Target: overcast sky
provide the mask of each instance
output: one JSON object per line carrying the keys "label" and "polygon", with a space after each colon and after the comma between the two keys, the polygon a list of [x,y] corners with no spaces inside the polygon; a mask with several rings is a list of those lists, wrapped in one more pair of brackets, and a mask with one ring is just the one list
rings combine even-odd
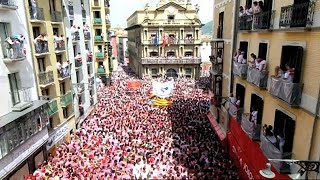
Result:
{"label": "overcast sky", "polygon": [[[111,26],[113,27],[117,27],[119,26],[124,28],[127,24],[126,25],[126,20],[135,10],[139,9],[143,9],[146,3],[150,3],[148,4],[154,6],[160,1],[158,0],[111,0],[110,3],[110,14]],[[204,24],[212,20],[213,18],[213,0],[192,0],[193,4],[193,5],[198,4],[199,4],[200,8],[199,14],[201,22]]]}

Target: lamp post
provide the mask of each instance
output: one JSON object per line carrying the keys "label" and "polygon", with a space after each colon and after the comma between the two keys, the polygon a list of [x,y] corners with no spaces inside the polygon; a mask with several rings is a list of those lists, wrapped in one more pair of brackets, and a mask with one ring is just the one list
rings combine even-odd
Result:
{"label": "lamp post", "polygon": [[[289,175],[291,179],[298,179],[300,178],[306,173],[305,179],[308,179],[308,172],[315,172],[319,173],[320,171],[320,161],[304,161],[300,160],[282,159],[267,159],[271,162],[281,162],[286,163],[290,165],[295,165],[299,166],[299,171],[298,169],[297,173]],[[259,171],[260,175],[266,178],[267,178],[271,179],[275,177],[275,172],[274,174],[271,170],[271,164],[269,163],[267,163],[265,169]]]}

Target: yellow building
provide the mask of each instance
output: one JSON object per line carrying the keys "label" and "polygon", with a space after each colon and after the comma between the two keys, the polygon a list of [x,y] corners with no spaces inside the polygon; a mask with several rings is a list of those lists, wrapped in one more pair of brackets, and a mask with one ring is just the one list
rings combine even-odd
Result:
{"label": "yellow building", "polygon": [[169,2],[160,1],[157,7],[149,7],[147,4],[144,10],[138,10],[131,15],[127,20],[128,41],[129,59],[130,67],[141,77],[145,75],[154,77],[159,76],[175,77],[182,76],[195,78],[199,77],[200,66],[201,60],[200,56],[201,36],[201,27],[202,25],[197,14],[199,10],[198,7],[194,7],[189,0],[187,2],[174,0]]}
{"label": "yellow building", "polygon": [[[320,2],[311,0],[297,1],[287,0],[277,1],[265,0],[260,2],[261,12],[256,11],[252,1],[248,0],[239,1],[215,1],[215,26],[217,30],[214,36],[225,44],[227,38],[236,43],[232,51],[227,51],[224,45],[223,64],[223,73],[231,74],[230,88],[223,86],[223,97],[227,97],[229,92],[233,93],[236,104],[229,103],[229,110],[230,120],[227,131],[235,137],[244,154],[248,152],[241,144],[240,134],[244,131],[251,141],[247,141],[247,146],[259,143],[261,150],[266,157],[259,160],[264,162],[268,159],[283,159],[312,160],[319,161],[320,149],[319,141],[320,136],[319,132],[320,126],[318,118],[319,112],[319,93],[320,87],[318,77],[320,73],[318,66],[320,28]],[[271,164],[277,169],[276,176],[280,177],[284,173],[292,174],[297,173],[297,166],[289,166],[285,163],[275,162]],[[247,154],[247,159],[251,160],[252,168],[245,172],[248,179],[251,175],[255,177],[260,177],[256,170],[263,169],[263,165],[257,165],[255,161],[259,161],[258,155],[262,153],[258,152],[252,160]],[[236,16],[233,25],[237,31],[234,38],[229,18],[224,17],[227,13]],[[272,131],[263,132],[263,125],[272,126]],[[239,56],[232,57],[237,50],[244,53]],[[256,14],[251,15],[250,6]],[[252,58],[251,53],[255,54],[257,59]],[[241,5],[244,10],[239,13]],[[225,31],[231,28],[231,33]],[[313,175],[309,172],[309,178]]]}
{"label": "yellow building", "polygon": [[108,40],[109,36],[110,21],[109,19],[110,7],[109,0],[92,0],[90,5],[90,12],[92,20],[92,31],[94,35],[94,44],[93,51],[95,59],[95,63],[97,68],[97,73],[101,78],[104,83],[110,83],[109,74],[110,76],[110,63],[110,56],[109,49],[111,48]]}
{"label": "yellow building", "polygon": [[[46,100],[50,100],[49,107],[50,124],[48,125],[49,133],[49,139],[47,144],[47,148],[50,152],[54,152],[56,145],[65,138],[68,138],[70,131],[75,128],[75,120],[74,115],[71,76],[71,66],[75,64],[73,59],[69,61],[69,60],[65,45],[67,40],[65,36],[65,29],[63,21],[62,6],[61,1],[55,0],[50,0],[48,1],[24,1],[25,9],[27,13],[26,17],[27,17],[29,36],[30,40],[33,44],[32,51],[34,68],[39,95],[42,98]],[[59,72],[57,68],[59,64],[63,67]]]}

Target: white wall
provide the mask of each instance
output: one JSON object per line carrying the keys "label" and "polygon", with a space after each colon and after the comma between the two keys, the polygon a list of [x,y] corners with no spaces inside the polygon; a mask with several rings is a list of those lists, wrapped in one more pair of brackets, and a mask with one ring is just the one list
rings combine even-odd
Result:
{"label": "white wall", "polygon": [[208,42],[203,42],[200,48],[201,57],[201,61],[202,63],[205,62],[210,62],[209,56],[211,55],[211,46],[210,42],[206,43]]}
{"label": "white wall", "polygon": [[[10,28],[11,34],[23,34],[26,38],[24,43],[24,47],[26,48],[27,56],[24,61],[9,63],[5,64],[3,61],[3,55],[1,47],[0,48],[0,92],[1,96],[0,111],[0,116],[2,116],[10,112],[11,112],[12,104],[10,92],[10,86],[8,78],[8,74],[16,72],[19,72],[21,83],[21,87],[24,88],[26,87],[31,88],[31,97],[33,101],[38,99],[38,97],[33,68],[33,64],[31,56],[31,45],[29,41],[29,37],[28,33],[27,26],[24,4],[24,0],[16,0],[16,4],[19,4],[18,9],[14,10],[0,10],[0,22],[10,23]],[[4,41],[2,38],[0,41]]]}
{"label": "white wall", "polygon": [[[66,36],[69,37],[69,41],[67,45],[68,50],[69,60],[73,63],[71,72],[72,88],[76,90],[76,86],[77,81],[75,68],[74,54],[73,45],[76,45],[79,51],[76,53],[80,52],[82,57],[82,67],[78,70],[81,78],[82,76],[81,83],[85,83],[85,90],[82,94],[84,109],[84,114],[88,111],[90,107],[90,94],[88,88],[89,82],[86,53],[85,43],[89,44],[89,48],[92,52],[93,42],[93,35],[90,27],[91,40],[85,42],[83,32],[83,25],[82,10],[81,1],[73,0],[74,18],[70,19],[68,9],[68,0],[64,0],[63,2],[65,6],[67,15],[64,19],[64,23],[66,28]],[[73,19],[73,24],[80,27],[80,39],[77,43],[73,43],[71,34],[70,30],[71,26],[69,21]],[[89,4],[89,0],[84,0],[84,7],[86,11],[86,24],[90,26],[92,24],[91,21]],[[80,114],[79,110],[78,101],[78,97],[79,96],[75,95],[74,102],[74,107],[75,117],[78,118]],[[94,87],[94,102],[97,102],[96,84]],[[93,69],[93,73],[95,73],[95,64],[96,63],[92,62],[91,67]]]}

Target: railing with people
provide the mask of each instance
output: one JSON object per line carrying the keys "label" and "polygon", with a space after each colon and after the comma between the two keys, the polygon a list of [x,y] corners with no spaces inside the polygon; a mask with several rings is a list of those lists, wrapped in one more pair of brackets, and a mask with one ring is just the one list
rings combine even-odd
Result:
{"label": "railing with people", "polygon": [[168,58],[160,57],[144,57],[146,58],[141,58],[141,63],[144,64],[197,64],[201,63],[201,58],[195,57],[180,57],[182,58],[176,57],[166,57]]}
{"label": "railing with people", "polygon": [[58,51],[64,51],[65,49],[65,41],[63,40],[59,40],[55,41],[55,50]]}
{"label": "railing with people", "polygon": [[50,52],[49,51],[48,46],[48,41],[44,40],[37,40],[35,43],[35,50],[37,54],[41,54]]}
{"label": "railing with people", "polygon": [[267,29],[271,29],[269,28],[273,27],[273,18],[275,11],[271,11],[273,10],[269,11],[261,12],[260,13],[253,15],[244,15],[240,17],[239,18],[239,29],[242,30],[254,30]]}
{"label": "railing with people", "polygon": [[244,63],[246,64],[239,63],[235,61],[233,61],[233,72],[234,74],[243,78],[246,78],[247,76],[248,64]]}
{"label": "railing with people", "polygon": [[54,81],[53,71],[49,71],[45,72],[41,72],[38,74],[39,80],[39,84],[42,85],[47,85],[53,83]]}
{"label": "railing with people", "polygon": [[257,124],[257,123],[252,121],[250,117],[251,116],[250,113],[243,113],[242,116],[241,122],[241,126],[244,132],[253,140],[260,140],[261,126],[261,124]]}
{"label": "railing with people", "polygon": [[228,111],[230,116],[234,117],[239,123],[241,123],[243,111],[243,108],[242,108],[237,105],[233,103],[229,100],[227,101],[228,103],[228,107],[229,105]]}
{"label": "railing with people", "polygon": [[44,21],[44,17],[43,8],[39,8],[31,6],[29,7],[31,19],[33,20]]}
{"label": "railing with people", "polygon": [[268,71],[266,70],[261,70],[261,71],[255,67],[249,66],[247,72],[247,81],[261,88],[265,88],[267,87],[268,79]]}
{"label": "railing with people", "polygon": [[5,51],[3,55],[4,55],[4,59],[9,59],[13,60],[16,59],[21,59],[26,57],[26,53],[24,47],[24,38],[22,35],[18,35],[21,37],[17,37],[11,36],[6,39],[5,38],[4,45]]}

